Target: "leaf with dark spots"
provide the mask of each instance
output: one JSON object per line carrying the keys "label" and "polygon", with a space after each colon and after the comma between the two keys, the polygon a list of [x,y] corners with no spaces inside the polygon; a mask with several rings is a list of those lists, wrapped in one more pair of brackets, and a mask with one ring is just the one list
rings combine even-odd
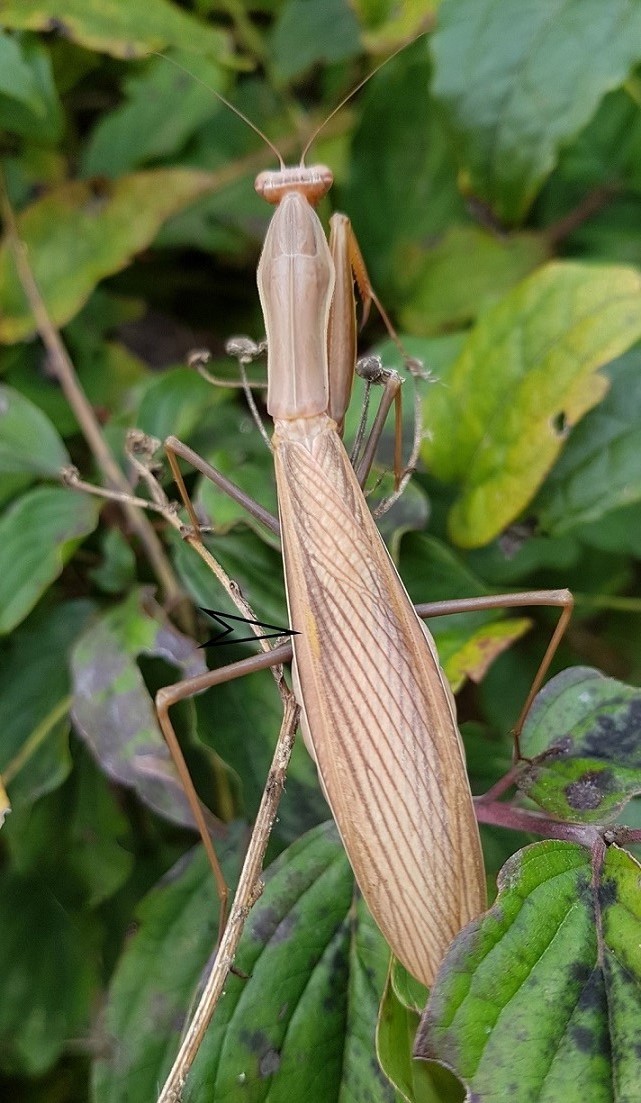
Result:
{"label": "leaf with dark spots", "polygon": [[610,770],[596,771],[587,771],[566,787],[565,794],[569,806],[578,811],[586,811],[600,808],[604,798],[616,786]]}
{"label": "leaf with dark spots", "polygon": [[[163,657],[176,665],[188,676],[202,672],[205,668],[203,655],[190,640],[169,625],[160,610],[150,613],[143,606],[144,591],[140,591],[93,623],[78,640],[72,653],[71,664],[73,696],[72,716],[75,727],[105,772],[116,782],[134,789],[142,801],[159,814],[180,825],[195,826],[182,785],[159,726],[152,702],[136,660],[139,655]],[[220,835],[223,827],[207,812],[209,826]]]}
{"label": "leaf with dark spots", "polygon": [[270,1077],[277,1073],[280,1065],[280,1055],[276,1050],[270,1049],[261,1057],[259,1064],[259,1073],[264,1078]]}
{"label": "leaf with dark spots", "polygon": [[617,896],[617,886],[615,881],[604,878],[599,887],[599,899],[601,908],[604,909],[611,906],[616,902]]}
{"label": "leaf with dark spots", "polygon": [[354,879],[334,827],[322,824],[288,848],[265,874],[265,890],[249,916],[235,963],[250,978],[229,977],[226,991],[204,1040],[183,1093],[184,1103],[201,1103],[203,1099],[300,1100],[317,1103],[345,1098],[393,1103],[393,1091],[372,1058],[377,1011],[388,962],[388,950],[361,900],[355,900]]}
{"label": "leaf with dark spots", "polygon": [[[602,863],[581,846],[562,842],[542,842],[527,848],[511,858],[499,875],[497,904],[456,938],[442,965],[421,1022],[415,1049],[416,1055],[440,1062],[452,1069],[467,1087],[466,1099],[486,1103],[507,1099],[514,1103],[542,1100],[584,1103],[588,1084],[590,1101],[636,1103],[641,1075],[641,1055],[632,1048],[641,1009],[641,900],[639,889],[641,868],[630,855],[614,846],[603,852]],[[535,911],[525,911],[525,902],[530,901]]]}
{"label": "leaf with dark spots", "polygon": [[526,721],[521,740],[522,754],[531,761],[523,765],[518,787],[548,813],[560,819],[581,822],[608,823],[617,817],[629,799],[641,792],[641,690],[624,684],[589,668],[569,668],[550,681],[537,697]]}
{"label": "leaf with dark spots", "polygon": [[240,1037],[242,1044],[251,1052],[259,1056],[263,1054],[270,1045],[269,1037],[262,1031],[242,1031]]}
{"label": "leaf with dark spots", "polygon": [[575,1026],[571,1028],[571,1033],[572,1041],[577,1049],[588,1054],[594,1051],[594,1038],[592,1033],[584,1027]]}
{"label": "leaf with dark spots", "polygon": [[572,962],[570,965],[570,978],[571,982],[576,983],[581,987],[586,986],[584,991],[587,991],[587,983],[593,971],[583,962]]}
{"label": "leaf with dark spots", "polygon": [[281,922],[281,918],[278,912],[274,909],[266,908],[259,909],[253,909],[245,926],[245,938],[254,938],[258,943],[267,942],[272,938],[275,931]]}
{"label": "leaf with dark spots", "polygon": [[[103,1034],[106,1044],[94,1064],[92,1082],[92,1103],[131,1103],[154,1099],[171,1063],[206,962],[215,944],[218,924],[218,901],[204,849],[198,846],[178,862],[137,908],[135,933],[131,933],[111,981],[105,1008]],[[233,883],[238,873],[239,858],[244,848],[244,825],[233,825],[226,839],[217,849],[227,883]]]}

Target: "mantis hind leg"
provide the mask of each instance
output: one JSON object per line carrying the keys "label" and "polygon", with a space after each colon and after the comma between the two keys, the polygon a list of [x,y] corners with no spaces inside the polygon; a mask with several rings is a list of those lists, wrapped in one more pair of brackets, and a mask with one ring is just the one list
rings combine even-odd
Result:
{"label": "mantis hind leg", "polygon": [[545,606],[561,608],[560,617],[535,676],[525,701],[513,730],[516,758],[520,758],[520,735],[533,701],[543,682],[570,620],[574,605],[573,595],[566,589],[560,589],[484,596],[422,604],[415,606],[417,615],[422,619],[457,613],[509,607]]}

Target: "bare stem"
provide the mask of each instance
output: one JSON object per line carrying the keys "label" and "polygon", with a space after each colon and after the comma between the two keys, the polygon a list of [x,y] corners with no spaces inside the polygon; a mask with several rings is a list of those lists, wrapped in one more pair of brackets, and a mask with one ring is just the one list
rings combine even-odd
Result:
{"label": "bare stem", "polygon": [[509,788],[515,784],[522,769],[522,759],[518,759],[510,768],[494,785],[483,794],[475,799],[475,804],[478,813],[479,805],[491,804],[499,799]]}
{"label": "bare stem", "polygon": [[599,828],[591,824],[580,824],[557,821],[542,813],[516,807],[508,803],[480,801],[475,800],[475,811],[479,822],[512,829],[525,831],[545,837],[580,843],[582,845],[591,846],[596,838],[601,836]]}
{"label": "bare stem", "polygon": [[179,1103],[182,1089],[223,990],[237,951],[247,915],[262,892],[260,877],[265,853],[285,781],[300,711],[292,693],[282,684],[282,694],[285,706],[283,719],[269,774],[245,859],[228,921],[202,995],[173,1066],[158,1099],[158,1103]]}
{"label": "bare stem", "polygon": [[615,199],[621,189],[615,184],[607,184],[595,188],[586,194],[578,205],[559,220],[548,227],[544,234],[549,244],[551,249],[558,248],[569,235],[594,216],[609,203]]}

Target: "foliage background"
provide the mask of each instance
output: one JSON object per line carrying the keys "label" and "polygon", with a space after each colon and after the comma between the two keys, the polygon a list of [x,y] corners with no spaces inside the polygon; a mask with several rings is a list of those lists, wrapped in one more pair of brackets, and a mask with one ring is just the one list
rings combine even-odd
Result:
{"label": "foliage background", "polygon": [[[336,172],[331,203],[351,216],[374,283],[411,352],[422,357],[438,381],[424,387],[425,465],[384,528],[412,597],[423,601],[495,591],[568,586],[577,594],[577,614],[556,665],[591,665],[637,684],[641,671],[638,580],[641,551],[641,320],[638,267],[641,257],[641,4],[634,0],[386,2],[95,0],[0,0],[0,122],[5,183],[33,271],[111,449],[121,462],[125,430],[134,425],[161,439],[175,432],[273,509],[270,460],[236,391],[213,389],[183,365],[189,348],[210,347],[216,371],[234,377],[223,343],[232,333],[263,333],[253,275],[269,213],[253,193],[252,176],[274,160],[256,136],[214,99],[207,85],[226,94],[291,156],[347,92],[388,53],[426,29],[428,33],[395,57],[325,128],[313,152]],[[4,1096],[13,1100],[150,1099],[175,1046],[183,1013],[215,936],[215,902],[151,713],[150,692],[203,661],[164,614],[157,576],[118,508],[60,486],[57,471],[70,460],[94,483],[102,476],[45,356],[6,241],[0,249],[0,624],[0,763],[13,809],[2,832],[0,1064]],[[266,955],[260,984],[231,990],[189,1098],[211,1079],[231,1098],[310,1094],[291,1049],[247,1026],[289,1004],[288,1045],[309,1049],[319,1098],[392,1098],[373,1059],[373,1025],[385,975],[385,951],[366,916],[355,916],[350,875],[331,831],[303,835],[328,815],[303,751],[298,752],[270,849],[273,858],[295,841],[269,885],[272,914],[308,931],[318,958],[304,985],[282,990],[278,1007],[264,1007],[280,964]],[[485,790],[510,764],[510,732],[555,618],[541,612],[522,618],[474,616],[434,624],[439,650],[460,698],[473,786]],[[278,699],[267,674],[181,709],[180,726],[201,791],[220,820],[235,822],[223,847],[232,878],[263,784],[279,719]],[[218,526],[210,545],[265,621],[286,623],[278,550],[228,503],[192,477],[193,496]],[[197,604],[225,608],[225,599],[171,532],[162,532],[168,564]],[[487,828],[484,839],[490,881],[525,837]],[[259,929],[248,936],[243,967],[259,973]],[[383,336],[375,319],[364,334],[369,345]]]}

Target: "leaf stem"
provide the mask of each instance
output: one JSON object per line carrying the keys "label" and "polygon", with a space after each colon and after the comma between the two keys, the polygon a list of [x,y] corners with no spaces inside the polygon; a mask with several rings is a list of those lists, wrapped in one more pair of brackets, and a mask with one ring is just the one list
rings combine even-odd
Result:
{"label": "leaf stem", "polygon": [[534,833],[543,837],[578,843],[591,849],[596,841],[602,838],[602,828],[592,824],[580,824],[557,821],[542,813],[517,807],[509,803],[481,800],[477,798],[474,803],[478,822]]}

